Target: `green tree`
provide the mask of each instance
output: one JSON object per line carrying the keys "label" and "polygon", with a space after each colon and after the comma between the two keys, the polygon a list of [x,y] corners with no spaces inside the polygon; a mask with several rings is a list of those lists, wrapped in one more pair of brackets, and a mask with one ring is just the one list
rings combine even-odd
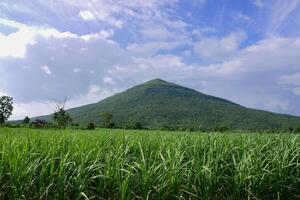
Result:
{"label": "green tree", "polygon": [[23,124],[28,125],[30,123],[30,119],[27,115],[23,120]]}
{"label": "green tree", "polygon": [[300,127],[298,127],[294,129],[295,134],[296,133],[300,133]]}
{"label": "green tree", "polygon": [[109,128],[111,127],[113,115],[112,114],[107,112],[103,112],[102,114],[101,112],[101,117],[103,125],[105,128]]}
{"label": "green tree", "polygon": [[58,128],[62,129],[67,127],[66,126],[70,123],[71,121],[72,123],[72,119],[71,116],[67,113],[66,112],[64,109],[65,108],[61,108],[53,114],[53,119],[56,123]]}
{"label": "green tree", "polygon": [[94,123],[90,123],[87,125],[87,129],[90,130],[94,130],[95,128],[95,127]]}
{"label": "green tree", "polygon": [[143,129],[141,122],[136,122],[135,125],[135,129],[141,130],[142,129]]}
{"label": "green tree", "polygon": [[13,108],[13,98],[11,97],[6,96],[2,96],[1,98],[0,96],[0,126],[1,126],[5,123],[12,114]]}
{"label": "green tree", "polygon": [[70,115],[65,111],[65,107],[67,100],[67,98],[66,98],[61,102],[57,101],[56,104],[54,111],[54,113],[52,119],[56,124],[59,129],[63,129],[66,128],[67,125],[72,122],[72,119]]}

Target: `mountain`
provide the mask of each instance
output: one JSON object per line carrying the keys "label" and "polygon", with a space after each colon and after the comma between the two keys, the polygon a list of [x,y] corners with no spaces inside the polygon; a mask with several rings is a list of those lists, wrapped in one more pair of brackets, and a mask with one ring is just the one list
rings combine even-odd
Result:
{"label": "mountain", "polygon": [[[198,91],[159,79],[154,79],[143,84],[136,86],[121,93],[116,94],[97,103],[75,108],[69,109],[68,112],[72,117],[75,123],[86,124],[90,122],[101,125],[101,112],[108,112],[113,114],[113,120],[117,127],[121,127],[138,122],[144,127],[152,129],[159,129],[163,127],[170,127],[191,128],[212,130],[216,127],[228,127],[229,129],[240,130],[281,130],[300,126],[300,117],[273,113],[265,111],[250,109],[230,101],[198,92]],[[43,118],[49,119],[49,115]]]}

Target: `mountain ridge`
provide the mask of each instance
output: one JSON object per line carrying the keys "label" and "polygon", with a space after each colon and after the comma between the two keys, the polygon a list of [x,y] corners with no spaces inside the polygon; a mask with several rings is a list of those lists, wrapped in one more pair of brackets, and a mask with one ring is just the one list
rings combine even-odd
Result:
{"label": "mountain ridge", "polygon": [[[300,126],[300,117],[284,114],[279,114],[266,111],[248,108],[228,100],[208,95],[200,92],[196,90],[185,87],[156,78],[139,85],[130,88],[125,91],[106,98],[96,103],[69,109],[66,111],[74,118],[74,123],[86,124],[91,122],[101,126],[102,121],[100,116],[101,112],[108,112],[113,114],[113,121],[117,127],[122,127],[139,122],[145,127],[151,129],[160,129],[163,127],[169,127],[186,129],[187,128],[211,130],[217,127],[225,127],[236,130],[281,130],[293,127]],[[38,118],[50,119],[50,115]]]}

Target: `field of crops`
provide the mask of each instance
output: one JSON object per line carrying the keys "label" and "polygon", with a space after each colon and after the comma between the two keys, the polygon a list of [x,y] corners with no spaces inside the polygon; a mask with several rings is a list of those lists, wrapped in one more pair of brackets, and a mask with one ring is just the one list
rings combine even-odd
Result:
{"label": "field of crops", "polygon": [[92,131],[11,129],[0,129],[0,199],[7,199],[300,199],[300,135],[268,134],[197,133],[175,132],[109,130],[105,129]]}

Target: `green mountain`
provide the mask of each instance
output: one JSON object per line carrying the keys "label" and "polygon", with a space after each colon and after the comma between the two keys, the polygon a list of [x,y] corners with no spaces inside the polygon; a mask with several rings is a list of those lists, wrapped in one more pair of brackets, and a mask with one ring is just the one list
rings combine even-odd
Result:
{"label": "green mountain", "polygon": [[212,130],[216,127],[225,127],[236,130],[281,130],[300,126],[300,117],[273,113],[254,109],[250,109],[224,99],[204,94],[197,91],[158,79],[154,79],[143,84],[136,86],[121,93],[116,94],[97,103],[67,110],[71,115],[75,123],[86,124],[90,122],[101,125],[101,112],[108,112],[113,114],[113,121],[117,127],[121,127],[138,122],[144,127],[152,129],[159,129],[163,127],[171,127],[190,128]]}

